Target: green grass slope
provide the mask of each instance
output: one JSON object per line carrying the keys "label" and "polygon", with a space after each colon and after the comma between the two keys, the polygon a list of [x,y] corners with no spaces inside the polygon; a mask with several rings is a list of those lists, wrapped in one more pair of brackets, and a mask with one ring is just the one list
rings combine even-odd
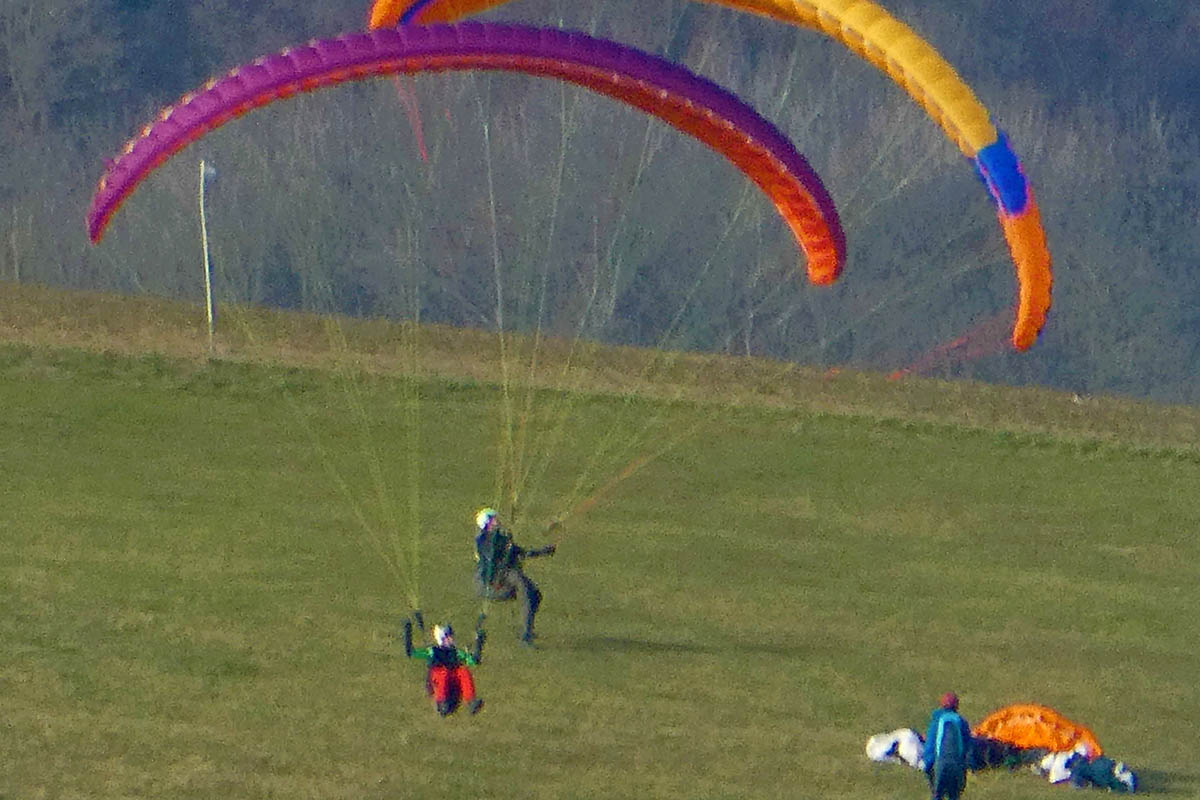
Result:
{"label": "green grass slope", "polygon": [[[478,717],[437,718],[423,694],[421,664],[405,660],[394,635],[411,599],[465,631],[482,607],[470,594],[470,513],[494,496],[505,388],[494,380],[493,336],[439,330],[404,352],[395,328],[241,310],[226,317],[213,360],[193,309],[178,305],[0,286],[0,520],[0,705],[3,715],[0,797],[293,798],[495,797],[916,798],[927,792],[919,772],[866,760],[866,737],[899,726],[921,727],[938,693],[955,688],[971,721],[1008,702],[1045,702],[1093,729],[1109,752],[1138,770],[1149,793],[1200,797],[1189,735],[1199,714],[1200,463],[1195,410],[991,387],[812,373],[765,363],[678,355],[647,370],[647,352],[595,352],[567,394],[534,369],[538,405],[569,403],[554,467],[532,471],[537,498],[575,498],[556,557],[528,565],[546,593],[538,651],[518,646],[515,608],[488,607],[490,640],[476,679],[487,704]],[[1024,772],[973,775],[967,795],[978,798],[1052,798],[1064,791]],[[635,439],[581,492],[575,478],[645,419],[656,435]],[[531,522],[554,503],[531,498],[526,544],[547,539]]]}

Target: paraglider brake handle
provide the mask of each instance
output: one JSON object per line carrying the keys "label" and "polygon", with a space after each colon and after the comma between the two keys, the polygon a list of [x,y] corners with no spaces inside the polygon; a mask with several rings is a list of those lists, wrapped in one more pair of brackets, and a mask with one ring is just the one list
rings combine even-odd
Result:
{"label": "paraglider brake handle", "polygon": [[406,657],[411,657],[413,652],[412,639],[412,622],[406,617],[402,627],[402,642]]}

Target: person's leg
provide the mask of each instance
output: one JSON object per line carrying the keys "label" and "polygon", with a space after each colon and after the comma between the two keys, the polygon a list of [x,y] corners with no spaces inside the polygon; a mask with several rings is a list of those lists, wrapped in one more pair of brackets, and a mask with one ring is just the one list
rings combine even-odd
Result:
{"label": "person's leg", "polygon": [[525,641],[531,641],[534,636],[533,628],[536,615],[542,600],[542,594],[538,587],[522,572],[518,572],[517,576],[520,582],[519,592],[521,596],[524,612],[524,630],[521,638]]}
{"label": "person's leg", "polygon": [[954,775],[950,776],[951,782],[948,793],[949,800],[959,800],[960,797],[965,787],[966,779],[966,769],[964,767],[957,770]]}
{"label": "person's leg", "polygon": [[439,714],[446,715],[453,709],[450,698],[450,671],[444,666],[438,665],[430,668],[427,682]]}
{"label": "person's leg", "polygon": [[475,715],[482,708],[483,700],[477,697],[472,673],[466,665],[459,665],[455,670],[455,676],[460,692],[461,700],[465,702],[470,713]]}
{"label": "person's leg", "polygon": [[476,691],[472,674],[468,667],[461,664],[453,669],[453,676],[458,686],[461,701],[472,702],[476,697]]}
{"label": "person's leg", "polygon": [[965,767],[952,763],[944,763],[940,762],[935,766],[932,793],[933,800],[940,800],[944,798],[951,800],[958,800],[965,785]]}

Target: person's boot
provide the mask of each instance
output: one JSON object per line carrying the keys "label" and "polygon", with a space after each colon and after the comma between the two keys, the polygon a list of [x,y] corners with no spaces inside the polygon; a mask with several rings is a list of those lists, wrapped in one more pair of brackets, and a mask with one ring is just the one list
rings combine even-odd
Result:
{"label": "person's boot", "polygon": [[483,705],[482,699],[477,698],[470,701],[468,705],[469,713],[473,715],[478,713],[481,709]]}
{"label": "person's boot", "polygon": [[437,712],[442,716],[447,716],[452,712],[453,708],[452,704],[448,701],[440,701],[436,703]]}

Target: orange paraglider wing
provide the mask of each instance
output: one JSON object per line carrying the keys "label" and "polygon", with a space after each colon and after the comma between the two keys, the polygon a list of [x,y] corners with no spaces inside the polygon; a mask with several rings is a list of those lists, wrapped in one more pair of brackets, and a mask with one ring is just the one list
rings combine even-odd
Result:
{"label": "orange paraglider wing", "polygon": [[[703,0],[707,2],[821,31],[887,74],[921,106],[971,162],[988,191],[1007,242],[1018,282],[1016,315],[1011,336],[1012,347],[1021,352],[1032,346],[1044,326],[1051,303],[1052,276],[1051,259],[1038,206],[1019,162],[1004,135],[997,130],[986,108],[952,67],[927,41],[873,0]],[[368,22],[374,28],[448,22],[505,4],[511,0],[374,0]]]}
{"label": "orange paraglider wing", "polygon": [[1080,745],[1086,745],[1090,757],[1101,755],[1103,751],[1091,730],[1071,721],[1052,708],[1034,704],[1015,704],[998,709],[977,724],[972,731],[973,736],[987,738],[1011,744],[1017,747],[1044,749],[1053,752],[1065,752],[1073,750]]}

